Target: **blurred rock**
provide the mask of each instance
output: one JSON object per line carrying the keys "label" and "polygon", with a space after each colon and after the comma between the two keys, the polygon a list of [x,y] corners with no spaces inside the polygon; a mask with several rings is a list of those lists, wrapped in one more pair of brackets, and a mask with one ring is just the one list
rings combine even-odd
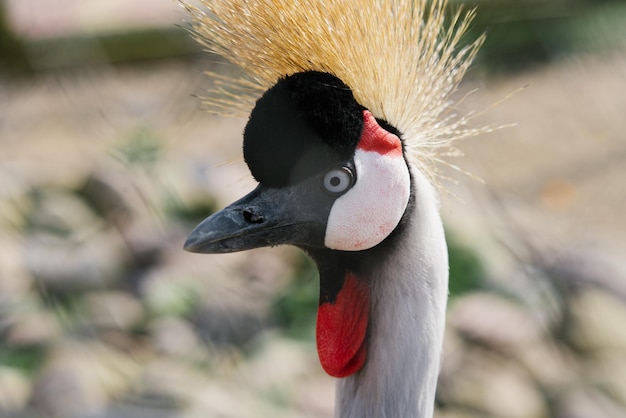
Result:
{"label": "blurred rock", "polygon": [[[447,384],[455,375],[460,368],[464,367],[465,363],[465,356],[467,352],[467,345],[459,334],[456,329],[448,326],[445,331],[444,336],[442,359],[439,377],[439,385],[441,386]],[[439,391],[438,396],[444,392]]]}
{"label": "blurred rock", "polygon": [[224,347],[235,346],[242,347],[251,342],[253,338],[260,334],[266,321],[266,314],[250,310],[245,306],[233,306],[226,301],[222,304],[205,304],[193,312],[190,318],[200,336],[205,342],[218,347]]}
{"label": "blurred rock", "polygon": [[240,365],[239,370],[239,375],[246,384],[251,386],[260,393],[277,392],[288,392],[289,398],[293,398],[294,390],[299,382],[307,375],[312,366],[321,370],[314,350],[310,350],[310,346],[269,333],[262,340],[258,350],[247,362]]}
{"label": "blurred rock", "polygon": [[103,222],[86,202],[71,189],[51,186],[36,186],[30,192],[31,207],[27,215],[28,225],[28,230],[54,234],[62,237],[79,239],[91,234],[104,226]]}
{"label": "blurred rock", "polygon": [[[0,166],[0,229],[6,233],[10,231],[18,231],[25,223],[25,214],[28,210],[31,204],[28,194],[30,186],[23,173],[21,173],[20,164],[13,161],[2,159]],[[3,121],[0,115],[0,133],[2,130]]]}
{"label": "blurred rock", "polygon": [[335,379],[320,373],[320,376],[309,378],[294,385],[295,390],[294,399],[294,409],[299,410],[305,417],[312,417],[329,418],[334,416],[335,398]]}
{"label": "blurred rock", "polygon": [[74,292],[78,290],[97,289],[114,282],[118,279],[125,260],[123,246],[118,236],[110,233],[99,233],[79,241],[72,241],[48,234],[38,234],[29,236],[24,245],[24,260],[25,264],[36,280],[42,284],[45,289],[64,290]]}
{"label": "blurred rock", "polygon": [[[129,163],[117,165],[111,163],[112,167],[107,170],[98,170],[93,172],[85,182],[80,191],[81,195],[92,209],[114,229],[120,234],[125,244],[129,262],[138,270],[149,268],[158,263],[162,248],[168,245],[167,232],[163,227],[165,204],[158,178],[149,176],[148,169],[136,167]],[[153,183],[147,183],[147,177]]]}
{"label": "blurred rock", "polygon": [[612,349],[622,353],[626,353],[626,307],[626,303],[622,300],[607,292],[589,289],[590,290],[578,293],[571,302],[573,321],[570,332],[575,343],[582,349],[591,351]]}
{"label": "blurred rock", "polygon": [[164,317],[152,323],[151,328],[152,343],[156,351],[169,356],[185,358],[194,354],[200,347],[198,339],[193,329],[188,322],[178,318],[170,317]]}
{"label": "blurred rock", "polygon": [[584,366],[583,372],[586,379],[592,387],[594,386],[602,389],[605,394],[619,404],[626,405],[626,353],[621,351],[617,352],[605,352],[607,351],[594,354]]}
{"label": "blurred rock", "polygon": [[603,247],[590,246],[559,248],[541,248],[537,247],[533,248],[530,256],[532,264],[539,268],[552,281],[563,289],[572,291],[579,290],[587,290],[591,288],[595,288],[612,294],[616,297],[626,301],[626,264],[619,249],[615,252]]}
{"label": "blurred rock", "polygon": [[173,403],[185,405],[192,401],[198,390],[204,385],[208,375],[205,370],[201,369],[196,366],[173,358],[157,357],[146,363],[136,387],[137,391],[142,397],[154,399],[159,399],[163,402]]}
{"label": "blurred rock", "polygon": [[258,292],[257,296],[265,296],[276,292],[280,287],[285,285],[293,276],[294,272],[294,266],[301,255],[298,249],[286,247],[280,248],[261,248],[248,253],[240,269],[245,280],[246,287],[250,287],[249,291]]}
{"label": "blurred rock", "polygon": [[581,366],[571,351],[570,351],[559,342],[552,339],[547,335],[540,341],[533,341],[532,343],[522,344],[510,353],[512,361],[514,359],[520,362],[530,374],[537,384],[546,390],[558,392],[560,387],[568,386],[574,382],[580,380]]}
{"label": "blurred rock", "polygon": [[[89,176],[80,190],[81,195],[89,205],[101,218],[105,219],[111,224],[121,228],[131,221],[133,217],[132,204],[124,198],[129,195],[129,189],[127,184],[122,185],[121,173],[110,171],[106,173],[98,172]],[[122,194],[123,189],[126,193]]]}
{"label": "blurred rock", "polygon": [[48,344],[60,338],[62,334],[62,330],[57,317],[52,312],[38,308],[25,310],[21,309],[15,311],[10,320],[11,324],[10,328],[6,336],[6,343],[12,346],[22,346],[43,345]]}
{"label": "blurred rock", "polygon": [[0,416],[10,415],[24,409],[31,395],[31,386],[27,377],[21,373],[11,368],[0,366]]}
{"label": "blurred rock", "polygon": [[462,406],[469,410],[482,411],[485,416],[495,416],[505,418],[543,418],[549,415],[541,393],[524,370],[506,361],[502,358],[491,356],[486,353],[475,350],[466,354],[464,358],[464,366],[441,382],[446,404],[454,406]]}
{"label": "blurred rock", "polygon": [[144,312],[142,304],[136,298],[126,292],[110,290],[112,291],[104,291],[92,292],[85,296],[82,303],[85,307],[85,315],[90,323],[98,328],[111,329],[130,330],[138,324],[144,317]]}
{"label": "blurred rock", "polygon": [[539,417],[549,417],[549,412],[544,404],[542,394],[532,381],[525,374],[521,373],[516,370],[504,367],[493,373],[486,373],[488,376],[489,383],[485,385],[485,389],[483,401],[484,407],[492,416],[524,418]]}
{"label": "blurred rock", "polygon": [[40,412],[49,416],[55,416],[71,418],[77,418],[91,415],[95,415],[104,409],[107,401],[106,394],[97,378],[90,373],[89,369],[75,361],[71,364],[61,365],[56,364],[47,368],[42,376],[37,382],[35,389],[34,400]]}
{"label": "blurred rock", "polygon": [[151,399],[147,400],[133,398],[127,402],[121,402],[113,404],[102,414],[96,418],[176,418],[186,416],[181,414],[177,405],[172,405],[156,400]]}
{"label": "blurred rock", "polygon": [[32,277],[22,262],[22,256],[20,242],[20,238],[10,233],[3,231],[0,235],[0,305],[7,303],[19,303],[20,299],[28,295],[33,282]]}
{"label": "blurred rock", "polygon": [[452,301],[449,312],[449,323],[457,329],[460,334],[469,339],[478,341],[488,345],[506,347],[512,347],[522,344],[529,344],[540,340],[543,333],[541,327],[533,318],[530,313],[511,300],[500,297],[494,294],[484,293],[472,293]]}
{"label": "blurred rock", "polygon": [[434,418],[484,418],[484,414],[480,412],[474,412],[470,410],[466,410],[461,408],[447,408],[443,410],[435,408]]}
{"label": "blurred rock", "polygon": [[192,418],[214,417],[225,418],[251,418],[259,416],[267,416],[276,417],[275,412],[270,410],[268,399],[263,400],[244,386],[232,383],[224,380],[220,381],[216,381],[205,382],[194,394],[194,397],[185,416]]}
{"label": "blurred rock", "polygon": [[[168,236],[167,232],[155,226],[153,220],[139,219],[125,227],[120,233],[122,234],[129,253],[129,260],[137,271],[150,268],[159,265],[165,247],[173,246],[172,238]],[[181,251],[182,244],[176,246],[176,250]]]}
{"label": "blurred rock", "polygon": [[613,401],[599,391],[594,389],[586,389],[576,388],[564,394],[559,400],[556,405],[556,409],[555,418],[624,418],[624,407]]}
{"label": "blurred rock", "polygon": [[51,354],[50,359],[35,383],[33,401],[37,409],[48,416],[68,418],[80,418],[101,413],[112,398],[128,393],[138,376],[139,368],[134,360],[101,344],[74,342],[59,347]]}

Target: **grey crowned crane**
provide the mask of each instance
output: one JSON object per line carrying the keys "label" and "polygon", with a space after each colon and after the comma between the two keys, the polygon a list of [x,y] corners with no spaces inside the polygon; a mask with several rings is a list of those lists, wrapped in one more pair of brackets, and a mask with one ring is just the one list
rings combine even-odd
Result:
{"label": "grey crowned crane", "polygon": [[450,94],[455,91],[483,38],[465,46],[458,45],[473,14],[457,12],[446,22],[446,0],[338,0],[316,1],[292,0],[203,0],[201,9],[184,3],[192,18],[192,33],[209,51],[220,55],[243,70],[243,77],[213,73],[214,85],[206,100],[210,109],[223,114],[250,114],[243,135],[243,156],[259,186],[240,200],[204,220],[188,237],[185,250],[202,253],[224,253],[287,244],[299,247],[312,257],[320,272],[320,292],[317,319],[317,349],[322,368],[338,379],[336,416],[343,418],[403,418],[432,416],[443,339],[448,279],[447,250],[436,191],[431,181],[437,176],[433,165],[451,148],[451,141],[482,132],[469,126],[470,118],[451,114]]}

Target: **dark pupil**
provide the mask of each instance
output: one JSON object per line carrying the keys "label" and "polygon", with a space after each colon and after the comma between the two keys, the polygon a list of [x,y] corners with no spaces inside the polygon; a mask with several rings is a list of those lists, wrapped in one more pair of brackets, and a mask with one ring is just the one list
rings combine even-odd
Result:
{"label": "dark pupil", "polygon": [[331,185],[336,187],[337,186],[340,184],[341,180],[339,177],[334,177],[330,179],[330,183]]}

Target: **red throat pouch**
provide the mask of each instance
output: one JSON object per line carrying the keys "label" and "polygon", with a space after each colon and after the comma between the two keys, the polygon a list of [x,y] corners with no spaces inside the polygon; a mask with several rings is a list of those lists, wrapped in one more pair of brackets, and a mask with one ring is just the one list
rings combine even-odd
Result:
{"label": "red throat pouch", "polygon": [[368,325],[369,313],[369,290],[367,284],[349,271],[345,277],[343,286],[333,302],[324,302],[319,305],[317,319],[316,335],[318,355],[323,369],[330,375],[334,377],[346,377],[360,370],[366,361],[367,349],[365,339]]}

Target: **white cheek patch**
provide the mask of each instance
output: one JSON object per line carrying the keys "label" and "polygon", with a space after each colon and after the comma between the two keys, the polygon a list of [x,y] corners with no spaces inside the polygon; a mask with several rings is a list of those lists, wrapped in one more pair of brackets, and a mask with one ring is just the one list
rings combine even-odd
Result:
{"label": "white cheek patch", "polygon": [[400,221],[408,203],[410,192],[410,177],[408,167],[401,153],[381,154],[377,152],[371,152],[356,148],[354,159],[357,176],[357,180],[353,188],[336,200],[331,209],[328,220],[325,237],[325,244],[328,248],[347,251],[357,251],[372,248],[381,242],[393,231]]}

